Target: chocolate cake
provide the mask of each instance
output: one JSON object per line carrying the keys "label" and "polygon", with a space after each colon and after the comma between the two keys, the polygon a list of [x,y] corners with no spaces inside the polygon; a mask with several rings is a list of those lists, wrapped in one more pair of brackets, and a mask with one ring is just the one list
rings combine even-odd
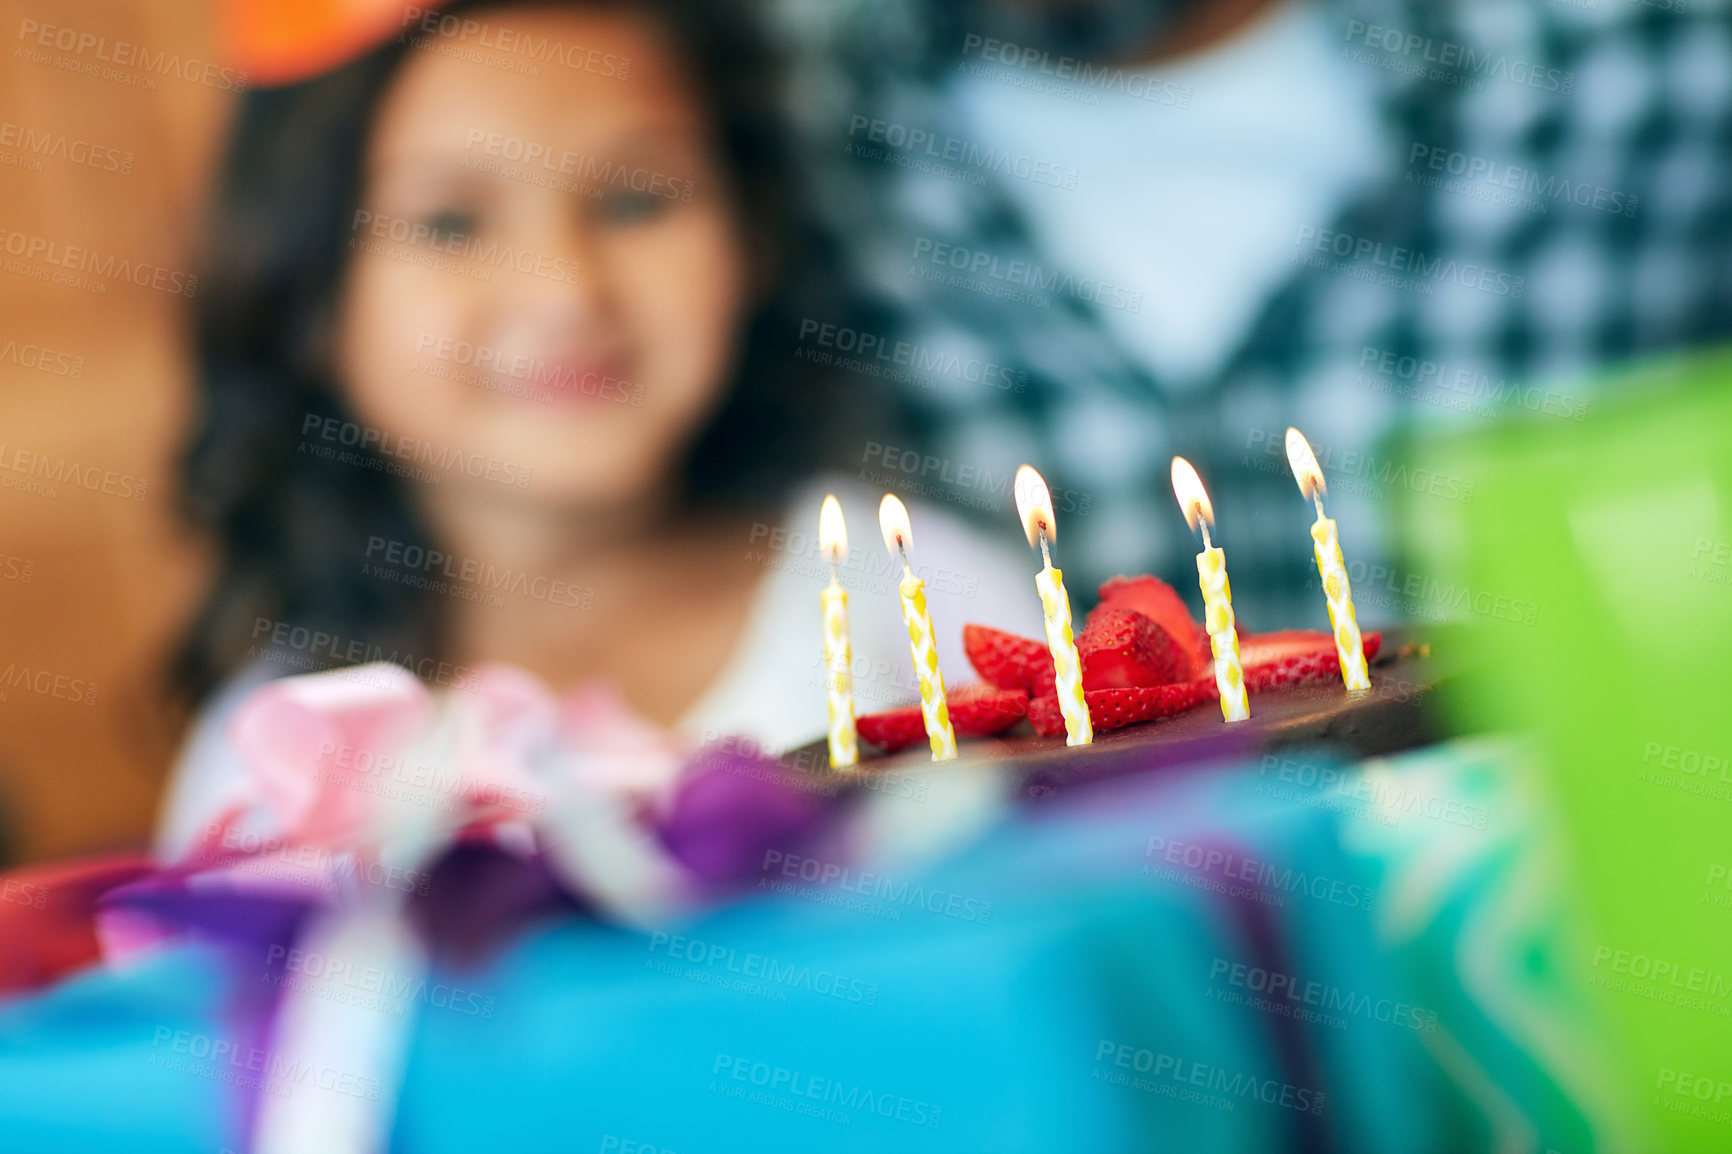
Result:
{"label": "chocolate cake", "polygon": [[[988,762],[1019,779],[1018,793],[1029,798],[1065,786],[1127,773],[1248,760],[1283,750],[1308,749],[1329,752],[1350,760],[1394,753],[1431,743],[1445,735],[1435,700],[1435,687],[1450,674],[1450,663],[1433,652],[1431,638],[1441,632],[1433,627],[1421,633],[1406,628],[1387,631],[1377,657],[1370,662],[1371,689],[1357,694],[1345,691],[1339,678],[1251,693],[1251,718],[1228,725],[1215,701],[1154,721],[1097,731],[1091,744],[1072,747],[1061,737],[1041,737],[1023,720],[997,737],[963,738],[958,745],[958,763]],[[872,775],[934,767],[928,747],[923,743],[891,753],[879,753],[866,746],[855,773]],[[785,755],[784,763],[807,772],[829,774],[826,746],[821,739]]]}

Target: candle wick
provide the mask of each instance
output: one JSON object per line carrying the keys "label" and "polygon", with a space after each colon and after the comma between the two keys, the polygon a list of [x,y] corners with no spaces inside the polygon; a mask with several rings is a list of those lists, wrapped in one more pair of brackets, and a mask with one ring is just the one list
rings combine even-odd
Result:
{"label": "candle wick", "polygon": [[1319,490],[1313,489],[1312,496],[1319,520],[1326,519],[1321,493]]}
{"label": "candle wick", "polygon": [[1206,518],[1199,516],[1199,525],[1205,550],[1213,548],[1209,530],[1209,524]]}
{"label": "candle wick", "polygon": [[1043,558],[1044,564],[1046,569],[1050,570],[1052,566],[1047,535],[1043,527],[1039,533],[1039,543]]}

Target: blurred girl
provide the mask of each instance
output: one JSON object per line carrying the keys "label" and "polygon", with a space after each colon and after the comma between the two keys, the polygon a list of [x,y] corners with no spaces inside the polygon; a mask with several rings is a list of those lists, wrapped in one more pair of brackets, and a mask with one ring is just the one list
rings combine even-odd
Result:
{"label": "blurred girl", "polygon": [[[424,18],[410,8],[398,39],[330,72],[243,98],[216,198],[197,332],[201,403],[183,474],[188,513],[217,539],[218,571],[180,651],[180,684],[206,707],[171,788],[163,845],[181,847],[239,775],[222,726],[237,697],[272,676],[385,658],[457,691],[478,662],[511,661],[562,690],[593,683],[613,687],[626,710],[694,739],[739,732],[777,749],[821,736],[825,717],[817,588],[828,578],[813,541],[822,491],[838,487],[854,539],[843,582],[852,588],[859,711],[914,698],[892,567],[876,541],[876,488],[811,478],[824,463],[887,457],[864,376],[844,390],[817,370],[821,326],[852,319],[791,184],[771,53],[733,5],[684,0],[633,3],[464,3]],[[915,540],[951,681],[966,679],[957,635],[967,619],[1038,632],[1037,606],[1011,513],[993,541],[978,540],[945,515],[914,507]]]}

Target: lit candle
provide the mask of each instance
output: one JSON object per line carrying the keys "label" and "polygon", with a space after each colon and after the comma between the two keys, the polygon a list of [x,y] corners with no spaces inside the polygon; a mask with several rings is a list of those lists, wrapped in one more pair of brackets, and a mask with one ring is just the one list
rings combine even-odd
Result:
{"label": "lit candle", "polygon": [[1195,468],[1182,457],[1174,457],[1171,468],[1173,488],[1190,527],[1194,530],[1201,526],[1204,549],[1197,556],[1200,585],[1205,607],[1205,626],[1210,637],[1223,717],[1228,722],[1245,720],[1250,717],[1223,551],[1212,545],[1209,532],[1213,521],[1212,506]]}
{"label": "lit candle", "polygon": [[1296,428],[1288,427],[1286,434],[1286,450],[1290,465],[1303,495],[1315,503],[1317,518],[1311,529],[1316,561],[1326,599],[1344,683],[1349,691],[1370,689],[1361,636],[1352,600],[1348,576],[1340,547],[1336,522],[1325,515],[1322,496],[1326,489],[1325,479],[1308,442]]}
{"label": "lit candle", "polygon": [[1092,729],[1081,680],[1080,663],[1074,640],[1071,613],[1061,571],[1051,564],[1049,543],[1057,537],[1049,489],[1040,474],[1026,463],[1017,470],[1014,486],[1015,504],[1031,547],[1040,547],[1045,567],[1034,579],[1042,602],[1046,633],[1055,668],[1057,697],[1067,730],[1067,746],[1092,744]]}
{"label": "lit candle", "polygon": [[943,679],[938,665],[934,629],[927,606],[923,581],[915,577],[908,560],[911,531],[907,510],[894,494],[886,494],[881,502],[880,515],[881,528],[889,554],[902,560],[904,573],[899,589],[904,619],[910,642],[912,659],[920,690],[923,718],[934,761],[956,758],[956,742],[949,716]]}
{"label": "lit candle", "polygon": [[847,551],[846,527],[840,506],[834,495],[827,495],[822,504],[819,529],[820,549],[831,565],[831,582],[821,593],[824,629],[824,648],[829,722],[828,743],[831,768],[838,769],[854,766],[858,761],[857,738],[851,686],[851,661],[846,592],[839,583],[838,568]]}

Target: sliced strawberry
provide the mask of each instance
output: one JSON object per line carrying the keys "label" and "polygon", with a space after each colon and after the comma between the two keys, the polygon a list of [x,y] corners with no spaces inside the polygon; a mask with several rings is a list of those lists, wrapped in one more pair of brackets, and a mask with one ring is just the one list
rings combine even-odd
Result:
{"label": "sliced strawberry", "polygon": [[1026,715],[1029,696],[1026,691],[1019,689],[1006,690],[987,684],[975,683],[957,687],[946,694],[952,725],[958,734],[966,736],[993,736],[1003,731]]}
{"label": "sliced strawberry", "polygon": [[1099,587],[1100,605],[1089,615],[1089,623],[1105,608],[1125,608],[1142,612],[1164,629],[1190,658],[1190,677],[1200,677],[1207,670],[1212,660],[1207,633],[1202,625],[1192,615],[1177,591],[1162,580],[1149,575],[1113,577]]}
{"label": "sliced strawberry", "polygon": [[974,668],[987,683],[1008,690],[1020,689],[1035,697],[1054,692],[1055,672],[1049,649],[1045,643],[989,627],[969,624],[963,628],[963,642],[966,655]]}
{"label": "sliced strawberry", "polygon": [[1076,638],[1084,690],[1099,690],[1164,684],[1191,679],[1191,659],[1164,628],[1140,611],[1103,605],[1090,614],[1086,628]]}
{"label": "sliced strawberry", "polygon": [[[991,685],[976,683],[956,687],[948,691],[946,697],[948,712],[954,731],[961,736],[990,736],[1001,732],[1025,715],[1028,701],[1027,691],[1001,689]],[[863,739],[890,752],[917,744],[926,738],[921,706],[917,703],[857,718],[857,731]]]}
{"label": "sliced strawberry", "polygon": [[[1338,678],[1340,674],[1339,657],[1332,634],[1319,631],[1292,630],[1266,634],[1247,634],[1240,639],[1240,654],[1246,688],[1252,692]],[[1373,631],[1362,635],[1362,649],[1368,661],[1375,657],[1381,645],[1381,633]]]}
{"label": "sliced strawberry", "polygon": [[857,731],[860,738],[890,753],[916,744],[925,737],[924,720],[920,705],[913,704],[876,713],[859,716],[856,720]]}
{"label": "sliced strawberry", "polygon": [[[1091,725],[1096,730],[1107,730],[1179,713],[1211,699],[1215,686],[1211,678],[1164,685],[1085,691],[1084,699],[1089,710]],[[1049,737],[1063,736],[1067,731],[1057,696],[1032,699],[1028,706],[1028,718],[1038,734]]]}
{"label": "sliced strawberry", "polygon": [[1053,737],[1064,736],[1067,730],[1056,695],[1049,695],[1030,699],[1028,706],[1028,716],[1031,724],[1037,734],[1043,737]]}

